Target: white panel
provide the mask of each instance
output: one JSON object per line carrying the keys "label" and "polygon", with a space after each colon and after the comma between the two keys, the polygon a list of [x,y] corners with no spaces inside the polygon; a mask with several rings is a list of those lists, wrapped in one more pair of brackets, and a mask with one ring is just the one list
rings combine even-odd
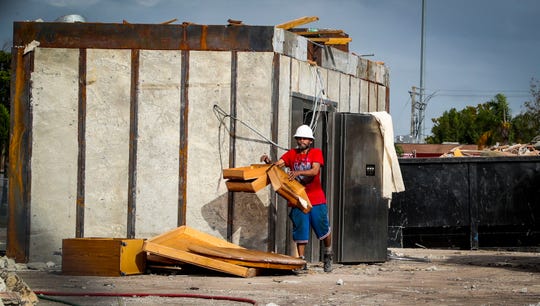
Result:
{"label": "white panel", "polygon": [[326,89],[326,69],[321,69],[320,67],[312,66],[306,62],[298,61],[298,92],[307,96],[316,97],[321,88],[317,80],[317,70],[318,68],[322,79],[322,84]]}
{"label": "white panel", "polygon": [[351,81],[350,86],[350,111],[354,113],[356,113],[360,112],[359,108],[360,94],[360,79],[351,76],[350,81]]}
{"label": "white panel", "polygon": [[360,105],[359,112],[367,112],[369,111],[368,107],[369,95],[369,82],[368,82],[364,80],[360,80]]}
{"label": "white panel", "polygon": [[[332,101],[340,101],[340,77],[341,73],[334,71],[325,69],[323,69],[327,71],[327,76],[326,80],[327,80],[326,84],[327,84],[326,90],[327,98],[328,99]],[[339,110],[342,107],[338,105]]]}
{"label": "white panel", "polygon": [[140,60],[138,110],[138,126],[136,187],[136,236],[145,238],[155,236],[178,226],[178,205],[180,130],[180,95],[181,73],[181,51],[140,51]]}
{"label": "white panel", "polygon": [[[226,232],[213,227],[214,223],[222,225],[226,222],[227,215],[218,215],[214,212],[223,212],[227,206],[227,190],[223,179],[221,166],[228,167],[229,155],[229,135],[213,113],[213,106],[218,105],[225,113],[230,113],[231,59],[231,52],[190,51],[188,98],[189,102],[188,135],[187,198],[186,224],[204,232],[220,237],[226,237]],[[229,127],[229,118],[225,118],[226,127]]]}
{"label": "white panel", "polygon": [[378,101],[377,102],[378,90],[378,85],[370,82],[368,86],[369,86],[369,94],[368,111],[371,112],[377,111],[377,107]]}
{"label": "white panel", "polygon": [[377,111],[386,111],[386,87],[382,86],[383,85],[378,85],[377,107]]}
{"label": "white panel", "polygon": [[32,127],[31,188],[30,249],[29,256],[31,261],[53,261],[57,263],[61,263],[61,257],[53,255],[61,250],[62,238],[75,237],[77,186],[78,134],[78,73],[79,49],[55,49],[35,48],[34,71],[31,76],[32,108]]}
{"label": "white panel", "polygon": [[274,51],[303,61],[307,61],[307,50],[308,40],[304,37],[290,32],[279,28],[274,28],[273,47]]}
{"label": "white panel", "polygon": [[350,76],[345,74],[340,74],[340,82],[339,87],[340,91],[339,102],[339,111],[346,112],[350,112],[351,108],[350,97]]}
{"label": "white panel", "polygon": [[129,144],[130,126],[130,106],[131,52],[127,50],[110,50],[88,49],[87,54],[87,101],[86,134],[86,168],[85,205],[85,236],[110,237],[126,237],[128,179]]}

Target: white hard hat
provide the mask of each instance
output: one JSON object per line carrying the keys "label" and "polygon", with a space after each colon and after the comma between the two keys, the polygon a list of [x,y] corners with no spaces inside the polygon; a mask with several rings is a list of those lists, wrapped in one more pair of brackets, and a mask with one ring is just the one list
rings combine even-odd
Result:
{"label": "white hard hat", "polygon": [[294,136],[294,138],[300,138],[298,137],[305,138],[314,139],[312,129],[307,125],[302,125],[298,127]]}

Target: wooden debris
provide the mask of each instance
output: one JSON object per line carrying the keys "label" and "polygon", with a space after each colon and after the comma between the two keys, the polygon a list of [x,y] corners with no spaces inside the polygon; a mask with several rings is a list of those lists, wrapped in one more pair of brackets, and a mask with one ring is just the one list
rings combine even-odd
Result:
{"label": "wooden debris", "polygon": [[296,180],[289,180],[288,174],[280,168],[276,166],[269,168],[267,173],[272,185],[273,189],[280,195],[286,199],[291,203],[300,209],[305,213],[309,212],[311,210],[312,206],[307,195],[305,191],[305,187]]}
{"label": "wooden debris", "polygon": [[227,21],[229,26],[236,26],[243,25],[243,22],[239,20],[228,19]]}
{"label": "wooden debris", "polygon": [[177,21],[177,18],[175,18],[161,23],[162,24],[170,24]]}
{"label": "wooden debris", "polygon": [[497,145],[481,150],[464,150],[460,148],[463,146],[458,146],[452,149],[448,152],[441,155],[440,157],[503,157],[526,156],[540,156],[540,151],[536,149],[532,145],[528,144],[516,144],[512,145]]}
{"label": "wooden debris", "polygon": [[93,276],[121,276],[144,273],[146,262],[146,253],[142,250],[144,239],[104,238],[70,238],[62,240],[62,273],[68,275]]}
{"label": "wooden debris", "polygon": [[223,177],[228,179],[226,185],[229,191],[236,192],[250,192],[254,193],[263,188],[270,183],[275,191],[289,202],[301,209],[305,213],[309,212],[312,207],[304,186],[295,180],[289,180],[288,174],[278,167],[273,165],[261,164],[255,164],[248,167],[230,168],[223,170]]}
{"label": "wooden debris", "polygon": [[281,28],[286,30],[302,25],[316,21],[320,19],[316,16],[312,16],[310,17],[303,17],[293,20],[277,25],[276,24],[276,28]]}
{"label": "wooden debris", "polygon": [[320,37],[316,38],[307,38],[311,40],[311,41],[318,42],[322,42],[326,45],[330,45],[347,44],[352,41],[352,38],[346,37]]}
{"label": "wooden debris", "polygon": [[206,234],[185,226],[180,227],[145,241],[143,249],[154,256],[152,260],[155,260],[155,256],[160,256],[176,261],[192,264],[201,267],[242,277],[252,277],[259,273],[258,269],[265,268],[292,270],[296,269],[305,264],[304,260],[299,259],[285,255],[264,252],[246,249],[222,239]]}

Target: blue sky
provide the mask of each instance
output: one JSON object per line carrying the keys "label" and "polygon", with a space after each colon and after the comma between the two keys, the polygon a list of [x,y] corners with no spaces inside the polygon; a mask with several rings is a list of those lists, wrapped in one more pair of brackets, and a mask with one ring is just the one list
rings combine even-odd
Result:
{"label": "blue sky", "polygon": [[[411,111],[411,101],[409,93],[411,86],[420,86],[421,0],[315,0],[311,1],[283,0],[264,1],[250,0],[83,0],[0,0],[0,46],[11,46],[13,21],[36,20],[53,21],[58,17],[68,14],[79,14],[84,16],[88,22],[114,22],[121,23],[124,19],[132,23],[159,23],[177,18],[179,24],[185,21],[201,24],[226,24],[228,19],[240,20],[249,25],[274,25],[305,16],[318,16],[320,20],[305,27],[342,29],[353,39],[350,45],[350,51],[360,54],[375,54],[368,59],[385,62],[390,70],[391,98],[390,113],[393,117],[395,135],[409,135]],[[523,102],[530,100],[529,85],[532,78],[540,79],[540,0],[426,0],[425,37],[425,67],[424,82],[426,94],[433,94],[427,103],[424,134],[429,135],[432,127],[431,118],[439,117],[445,111],[453,107],[459,110],[469,105],[474,106],[492,99],[498,92],[507,96],[513,115],[520,114]]]}

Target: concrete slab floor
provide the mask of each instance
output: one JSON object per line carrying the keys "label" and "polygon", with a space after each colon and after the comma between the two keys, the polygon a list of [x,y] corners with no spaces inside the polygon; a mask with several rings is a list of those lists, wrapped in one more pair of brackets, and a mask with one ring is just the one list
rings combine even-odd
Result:
{"label": "concrete slab floor", "polygon": [[[302,274],[288,273],[275,274],[246,278],[235,277],[203,270],[179,271],[175,273],[149,274],[120,277],[92,277],[63,275],[58,271],[17,271],[18,275],[36,292],[57,292],[83,294],[99,293],[110,294],[177,294],[188,295],[192,297],[122,297],[58,296],[50,297],[80,305],[244,305],[253,302],[262,305],[411,305],[419,304],[436,305],[540,305],[540,253],[499,250],[477,250],[389,249],[391,255],[387,262],[374,264],[354,264],[346,265],[336,264],[331,274],[323,272],[321,264],[310,264],[307,272]],[[226,300],[217,300],[198,298],[213,296],[238,299],[234,301]],[[56,302],[40,300],[40,305],[60,305]]]}

